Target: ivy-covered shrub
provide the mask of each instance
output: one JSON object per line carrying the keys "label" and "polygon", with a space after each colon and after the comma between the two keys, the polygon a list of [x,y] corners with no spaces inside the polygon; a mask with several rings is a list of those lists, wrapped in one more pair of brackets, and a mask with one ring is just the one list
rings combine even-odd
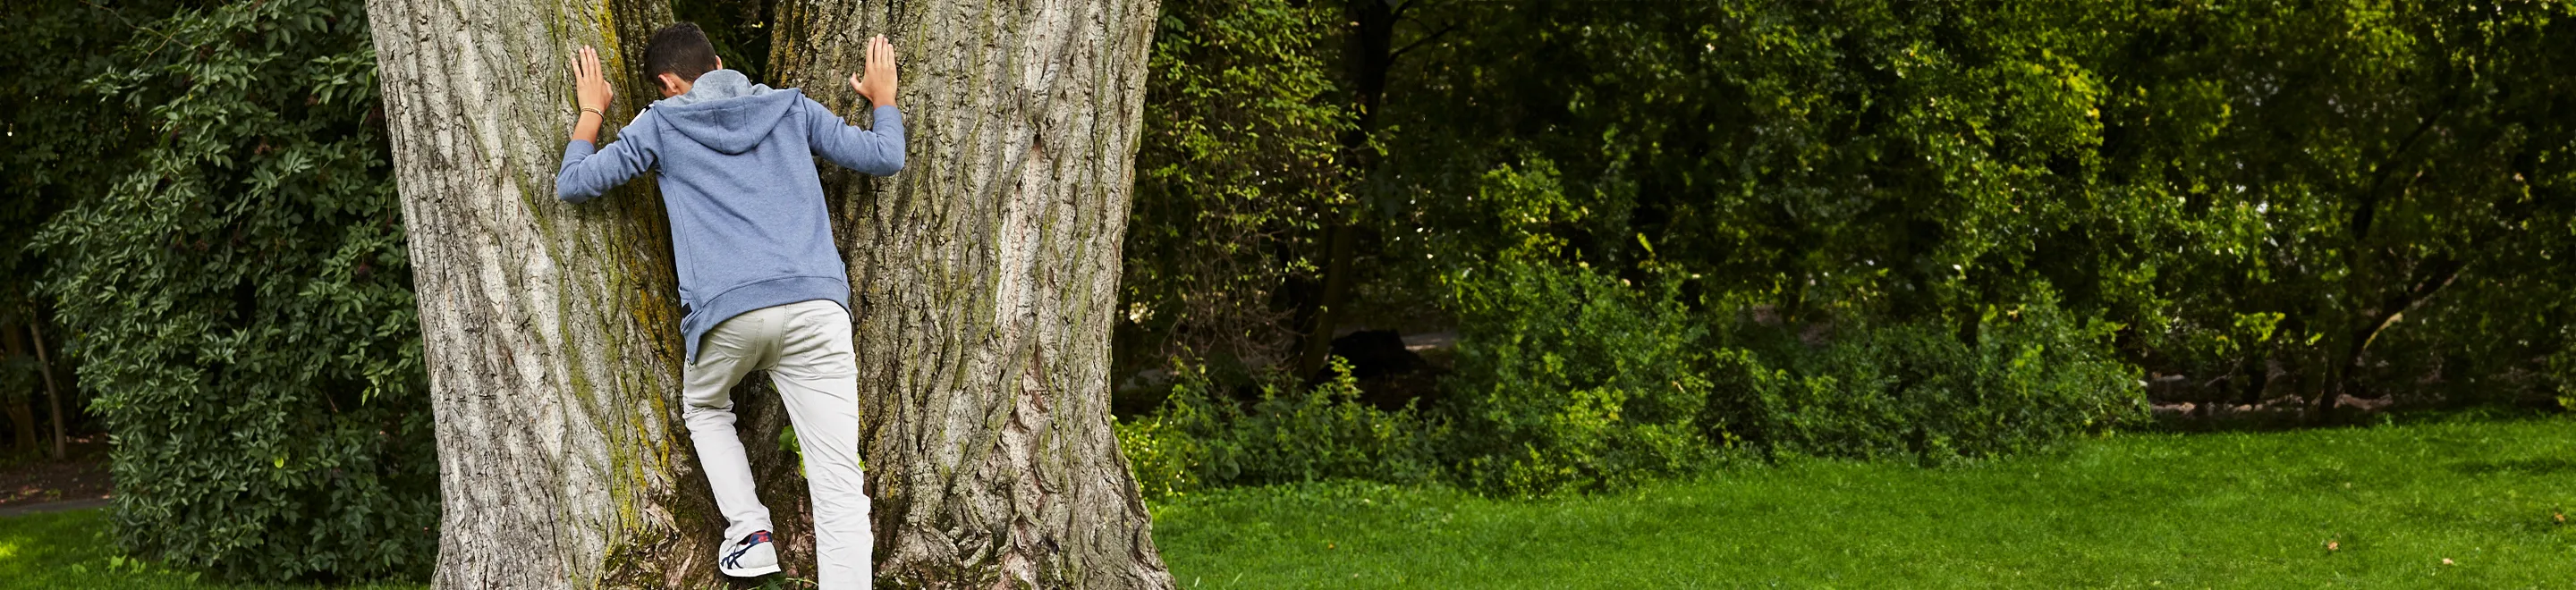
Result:
{"label": "ivy-covered shrub", "polygon": [[97,395],[89,408],[112,433],[118,539],[128,552],[246,579],[326,579],[424,575],[434,560],[438,511],[435,449],[399,207],[392,181],[364,4],[355,0],[265,0],[187,9],[150,21],[113,56],[115,66],[88,84],[97,97],[122,103],[150,133],[122,174],[90,180],[97,186],[43,227],[34,242],[54,262],[42,287],[73,336],[82,382]]}
{"label": "ivy-covered shrub", "polygon": [[1707,358],[1707,374],[1715,385],[1706,413],[1712,435],[1730,445],[1776,456],[1781,453],[1846,457],[1907,457],[1929,464],[2024,451],[2144,416],[2145,402],[2135,368],[2117,360],[2109,346],[2110,324],[2075,319],[2044,293],[2029,304],[1992,310],[1971,344],[1946,322],[1920,321],[1843,329],[1820,335],[1811,327],[1795,335],[1776,329],[1744,338],[1756,341],[1750,349],[1724,350]]}
{"label": "ivy-covered shrub", "polygon": [[1392,483],[1419,483],[1435,480],[1440,469],[1431,445],[1443,429],[1410,407],[1388,412],[1359,401],[1359,387],[1346,362],[1336,357],[1330,367],[1336,377],[1308,388],[1283,375],[1274,375],[1258,384],[1258,399],[1239,404],[1219,388],[1203,367],[1185,366],[1161,412],[1120,422],[1115,428],[1132,470],[1148,497],[1165,497],[1208,487],[1352,479],[1364,479]]}
{"label": "ivy-covered shrub", "polygon": [[1588,269],[1506,261],[1468,273],[1453,282],[1460,327],[1456,374],[1448,380],[1445,413],[1454,426],[1443,441],[1460,483],[1478,490],[1524,495],[1550,492],[1561,488],[1598,489],[1693,469],[1710,456],[1711,447],[1697,422],[1711,385],[1692,369],[1703,331],[1668,292],[1652,297]]}

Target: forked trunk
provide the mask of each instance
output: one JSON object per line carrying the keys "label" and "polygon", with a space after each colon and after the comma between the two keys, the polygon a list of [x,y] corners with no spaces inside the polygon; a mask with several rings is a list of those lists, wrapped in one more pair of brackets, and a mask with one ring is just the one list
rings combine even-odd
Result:
{"label": "forked trunk", "polygon": [[[829,177],[854,284],[866,458],[875,508],[880,583],[910,587],[1169,587],[1142,504],[1115,445],[1107,410],[1109,332],[1154,3],[1107,0],[915,4],[838,0],[781,5],[774,65],[839,113],[860,113],[843,79],[859,69],[860,39],[883,32],[899,42],[911,156],[907,171],[885,180]],[[649,180],[578,207],[554,200],[552,180],[574,111],[565,59],[579,45],[598,45],[622,100],[609,119],[624,122],[647,101],[632,72],[648,34],[670,20],[667,5],[645,0],[370,0],[370,11],[415,276],[440,447],[443,509],[438,588],[701,587],[718,583],[710,564],[721,526],[678,418],[679,337],[668,229]],[[788,549],[790,574],[811,571],[809,522],[794,465],[774,443],[785,416],[766,392],[744,395],[742,431]]]}

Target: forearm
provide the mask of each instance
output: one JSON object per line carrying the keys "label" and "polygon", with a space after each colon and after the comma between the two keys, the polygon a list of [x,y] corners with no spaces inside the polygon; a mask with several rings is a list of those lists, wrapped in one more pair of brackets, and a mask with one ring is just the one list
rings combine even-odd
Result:
{"label": "forearm", "polygon": [[565,146],[562,165],[555,180],[558,198],[576,203],[598,196],[612,188],[644,173],[658,161],[656,123],[649,111],[627,123],[621,134],[621,141],[599,147],[595,142],[598,123],[595,115],[585,113],[573,137]]}
{"label": "forearm", "polygon": [[599,129],[602,123],[603,116],[595,110],[585,109],[580,113],[571,133],[570,140],[586,142],[596,145]]}

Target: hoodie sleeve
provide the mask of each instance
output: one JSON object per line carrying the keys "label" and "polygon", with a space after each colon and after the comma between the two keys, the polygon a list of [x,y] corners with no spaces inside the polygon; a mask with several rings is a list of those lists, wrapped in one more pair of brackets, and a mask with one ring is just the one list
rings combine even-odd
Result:
{"label": "hoodie sleeve", "polygon": [[871,129],[862,129],[851,125],[818,102],[804,97],[800,106],[803,110],[809,143],[813,153],[837,165],[866,174],[881,176],[894,174],[902,169],[905,163],[905,139],[900,112],[894,106],[880,106],[873,110],[874,123]]}
{"label": "hoodie sleeve", "polygon": [[595,153],[592,142],[576,140],[568,142],[557,178],[556,193],[559,199],[573,203],[580,203],[596,197],[652,168],[657,162],[656,134],[648,131],[650,110],[621,129],[619,139]]}

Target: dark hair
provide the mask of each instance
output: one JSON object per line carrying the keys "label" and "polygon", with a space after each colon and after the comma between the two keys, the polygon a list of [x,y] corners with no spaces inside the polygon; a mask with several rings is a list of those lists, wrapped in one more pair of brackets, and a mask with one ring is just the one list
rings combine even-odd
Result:
{"label": "dark hair", "polygon": [[698,26],[690,22],[679,22],[659,30],[651,36],[644,54],[644,75],[652,87],[659,88],[658,74],[668,73],[692,83],[701,75],[717,68],[717,57],[708,38]]}

